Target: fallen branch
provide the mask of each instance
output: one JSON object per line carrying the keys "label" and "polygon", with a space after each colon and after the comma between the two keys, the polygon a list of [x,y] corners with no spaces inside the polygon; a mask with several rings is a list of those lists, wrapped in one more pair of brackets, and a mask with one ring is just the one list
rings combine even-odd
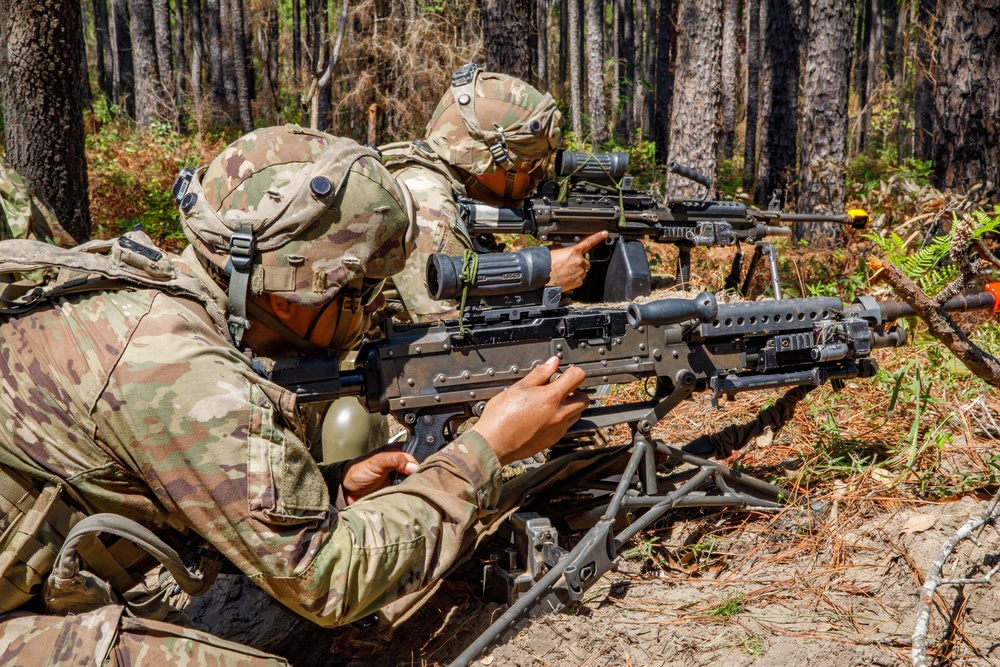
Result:
{"label": "fallen branch", "polygon": [[[953,552],[959,542],[971,536],[976,529],[995,521],[1000,514],[1000,494],[998,494],[985,512],[971,519],[947,540],[929,567],[923,584],[918,590],[917,615],[911,639],[912,643],[911,656],[913,667],[927,667],[927,637],[933,598],[938,585],[950,583],[960,583],[964,580],[947,581],[941,579],[941,572],[946,561]],[[983,579],[989,582],[995,569]]]}
{"label": "fallen branch", "polygon": [[936,300],[928,296],[900,269],[893,264],[873,257],[868,259],[868,264],[878,277],[891,287],[895,293],[915,311],[916,315],[927,324],[930,334],[946,347],[973,373],[991,385],[1000,387],[1000,361],[974,344],[968,337],[940,307]]}

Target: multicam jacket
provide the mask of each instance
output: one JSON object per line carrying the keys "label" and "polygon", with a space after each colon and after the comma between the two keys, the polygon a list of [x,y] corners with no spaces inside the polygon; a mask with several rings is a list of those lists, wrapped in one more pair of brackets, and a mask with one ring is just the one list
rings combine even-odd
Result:
{"label": "multicam jacket", "polygon": [[431,253],[459,255],[472,246],[459,215],[456,198],[464,195],[464,187],[459,181],[453,170],[422,141],[391,144],[380,148],[385,166],[408,188],[415,202],[418,231],[415,248],[409,257],[403,270],[391,279],[395,289],[410,319],[417,322],[440,320],[457,317],[457,304],[452,301],[436,301],[427,292],[426,272]]}
{"label": "multicam jacket", "polygon": [[[499,464],[485,440],[469,432],[426,461],[407,479],[338,511],[330,502],[340,482],[335,469],[318,467],[298,435],[294,395],[260,378],[199,301],[156,289],[136,288],[67,295],[22,314],[0,318],[2,396],[0,400],[0,463],[32,478],[64,482],[75,505],[87,513],[113,512],[158,530],[173,525],[197,533],[277,600],[318,624],[335,625],[361,618],[398,597],[422,588],[441,575],[472,542],[478,521],[490,515],[499,498]],[[220,304],[226,300],[188,252],[174,264],[183,265],[213,289]]]}
{"label": "multicam jacket", "polygon": [[35,239],[67,248],[75,245],[75,240],[64,230],[51,210],[24,180],[6,161],[0,160],[0,240],[15,239]]}

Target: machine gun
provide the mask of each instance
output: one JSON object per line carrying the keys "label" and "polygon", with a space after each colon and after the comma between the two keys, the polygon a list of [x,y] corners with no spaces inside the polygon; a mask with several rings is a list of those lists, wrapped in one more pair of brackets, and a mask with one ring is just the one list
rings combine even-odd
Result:
{"label": "machine gun", "polygon": [[[742,202],[670,197],[663,199],[645,191],[632,189],[633,178],[626,175],[629,158],[627,153],[590,154],[561,151],[556,155],[555,172],[562,179],[542,182],[536,195],[526,200],[522,209],[493,207],[470,199],[460,199],[458,209],[472,239],[486,250],[488,235],[509,233],[531,235],[539,239],[569,245],[602,230],[610,232],[607,244],[590,251],[591,267],[584,285],[573,292],[581,302],[626,301],[649,295],[651,274],[642,239],[675,245],[679,249],[677,283],[684,287],[690,280],[691,248],[697,247],[740,245],[741,241],[755,246],[740,292],[745,297],[760,260],[767,256],[774,298],[781,298],[775,247],[767,239],[791,234],[791,223],[835,222],[863,230],[869,219],[863,210],[853,210],[846,214],[795,214],[781,212],[780,191],[776,191],[768,210],[753,209]],[[711,180],[698,172],[673,163],[668,170],[710,189]],[[738,251],[726,282],[726,289],[736,289],[742,272],[743,254]]]}
{"label": "machine gun", "polygon": [[[485,583],[511,606],[454,664],[467,665],[497,640],[522,627],[532,616],[557,610],[582,599],[585,591],[612,568],[628,540],[672,508],[694,506],[780,508],[785,491],[713,461],[742,446],[759,430],[749,424],[731,427],[676,448],[656,439],[652,429],[677,405],[697,392],[711,392],[713,404],[746,391],[793,388],[766,412],[769,426],[779,429],[809,388],[874,376],[878,366],[870,355],[875,349],[905,345],[906,333],[893,322],[914,312],[904,304],[861,297],[849,304],[827,297],[721,304],[708,292],[691,299],[663,299],[619,309],[560,307],[559,288],[546,287],[549,255],[541,248],[481,256],[473,284],[462,283],[463,259],[434,254],[428,267],[428,286],[436,298],[465,298],[464,320],[419,324],[383,323],[384,339],[362,346],[355,371],[341,373],[335,360],[311,359],[276,366],[266,376],[296,392],[301,402],[329,400],[357,394],[370,412],[391,413],[412,432],[405,449],[422,461],[450,441],[459,423],[481,412],[487,400],[554,355],[586,372],[585,387],[648,380],[656,383],[646,398],[629,404],[589,407],[570,433],[627,423],[633,437],[627,445],[594,450],[554,451],[552,461],[509,484],[520,484],[529,498],[507,524],[510,545],[485,571]],[[568,514],[588,510],[601,516],[571,549],[560,543],[560,498],[570,498]],[[951,300],[943,307],[950,312],[998,307],[989,292]],[[616,521],[624,511],[640,517],[616,534]],[[543,491],[528,482],[546,476]]]}

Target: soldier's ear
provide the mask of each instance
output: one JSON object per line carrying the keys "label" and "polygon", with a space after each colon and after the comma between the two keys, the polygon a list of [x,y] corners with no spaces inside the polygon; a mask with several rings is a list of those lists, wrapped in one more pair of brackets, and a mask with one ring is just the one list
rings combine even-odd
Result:
{"label": "soldier's ear", "polygon": [[294,310],[293,304],[286,300],[273,294],[267,294],[269,310],[280,320],[285,323],[292,318]]}

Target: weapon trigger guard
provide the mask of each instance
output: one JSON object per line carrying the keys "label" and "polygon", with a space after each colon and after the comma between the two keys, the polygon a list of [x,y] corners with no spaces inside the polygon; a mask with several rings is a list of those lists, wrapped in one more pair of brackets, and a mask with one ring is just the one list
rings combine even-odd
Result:
{"label": "weapon trigger guard", "polygon": [[470,416],[465,406],[461,405],[458,410],[454,408],[420,412],[416,413],[412,428],[412,435],[404,447],[404,451],[413,455],[420,462],[439,451],[450,442],[446,435],[446,430],[450,422],[457,418]]}

